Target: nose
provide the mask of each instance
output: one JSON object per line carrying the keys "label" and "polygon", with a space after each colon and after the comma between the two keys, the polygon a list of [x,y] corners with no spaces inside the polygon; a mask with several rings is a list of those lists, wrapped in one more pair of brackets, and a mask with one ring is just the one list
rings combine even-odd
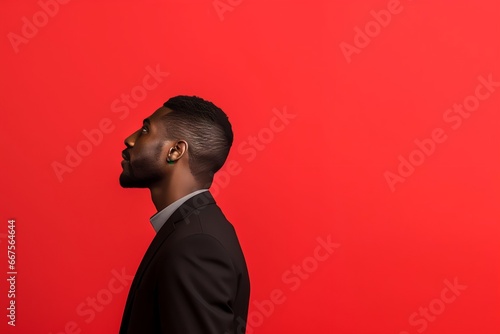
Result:
{"label": "nose", "polygon": [[135,144],[136,138],[137,140],[137,135],[139,131],[136,131],[124,140],[124,144],[125,144],[127,148],[130,148],[134,146]]}

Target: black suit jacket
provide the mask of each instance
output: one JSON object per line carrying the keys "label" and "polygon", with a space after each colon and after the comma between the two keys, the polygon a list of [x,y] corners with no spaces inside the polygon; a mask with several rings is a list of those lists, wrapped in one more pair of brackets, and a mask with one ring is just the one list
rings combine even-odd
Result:
{"label": "black suit jacket", "polygon": [[250,286],[246,263],[235,230],[225,217],[209,192],[206,191],[189,199],[177,209],[157,233],[146,252],[132,283],[126,304],[119,334],[151,334],[155,333],[178,334],[237,334],[244,333],[248,310]]}

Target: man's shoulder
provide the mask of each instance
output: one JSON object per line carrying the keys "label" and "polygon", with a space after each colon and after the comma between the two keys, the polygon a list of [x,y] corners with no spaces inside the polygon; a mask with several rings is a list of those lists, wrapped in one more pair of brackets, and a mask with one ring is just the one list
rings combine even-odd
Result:
{"label": "man's shoulder", "polygon": [[172,247],[181,247],[185,244],[191,244],[193,240],[206,240],[215,246],[218,245],[234,256],[236,254],[241,254],[241,247],[235,230],[233,226],[216,203],[210,203],[210,204],[199,206],[195,209],[191,208],[184,208],[180,207],[179,210],[190,210],[183,212],[183,218],[175,222],[172,222],[174,226],[174,230],[166,240],[163,245],[163,251],[167,252],[171,251]]}
{"label": "man's shoulder", "polygon": [[[212,237],[222,242],[223,243],[229,239],[236,238],[236,233],[234,228],[215,202],[207,205],[199,207],[186,213],[181,220],[174,223],[175,231],[173,237],[178,240],[189,236],[198,234]],[[185,210],[187,209],[182,207],[178,210]]]}

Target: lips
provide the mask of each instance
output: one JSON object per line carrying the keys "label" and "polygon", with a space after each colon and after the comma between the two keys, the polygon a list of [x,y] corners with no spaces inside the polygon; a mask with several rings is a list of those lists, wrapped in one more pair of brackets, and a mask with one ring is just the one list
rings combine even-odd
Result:
{"label": "lips", "polygon": [[131,159],[130,158],[129,153],[125,150],[123,151],[122,152],[122,158],[127,161]]}

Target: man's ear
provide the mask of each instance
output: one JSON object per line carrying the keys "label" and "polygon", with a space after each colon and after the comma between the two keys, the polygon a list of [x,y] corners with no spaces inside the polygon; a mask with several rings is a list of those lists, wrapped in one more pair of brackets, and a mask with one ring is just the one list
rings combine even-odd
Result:
{"label": "man's ear", "polygon": [[175,142],[171,148],[169,150],[167,156],[167,163],[172,164],[176,162],[181,158],[183,157],[186,152],[187,152],[188,146],[187,142],[183,140],[178,140],[180,141]]}

